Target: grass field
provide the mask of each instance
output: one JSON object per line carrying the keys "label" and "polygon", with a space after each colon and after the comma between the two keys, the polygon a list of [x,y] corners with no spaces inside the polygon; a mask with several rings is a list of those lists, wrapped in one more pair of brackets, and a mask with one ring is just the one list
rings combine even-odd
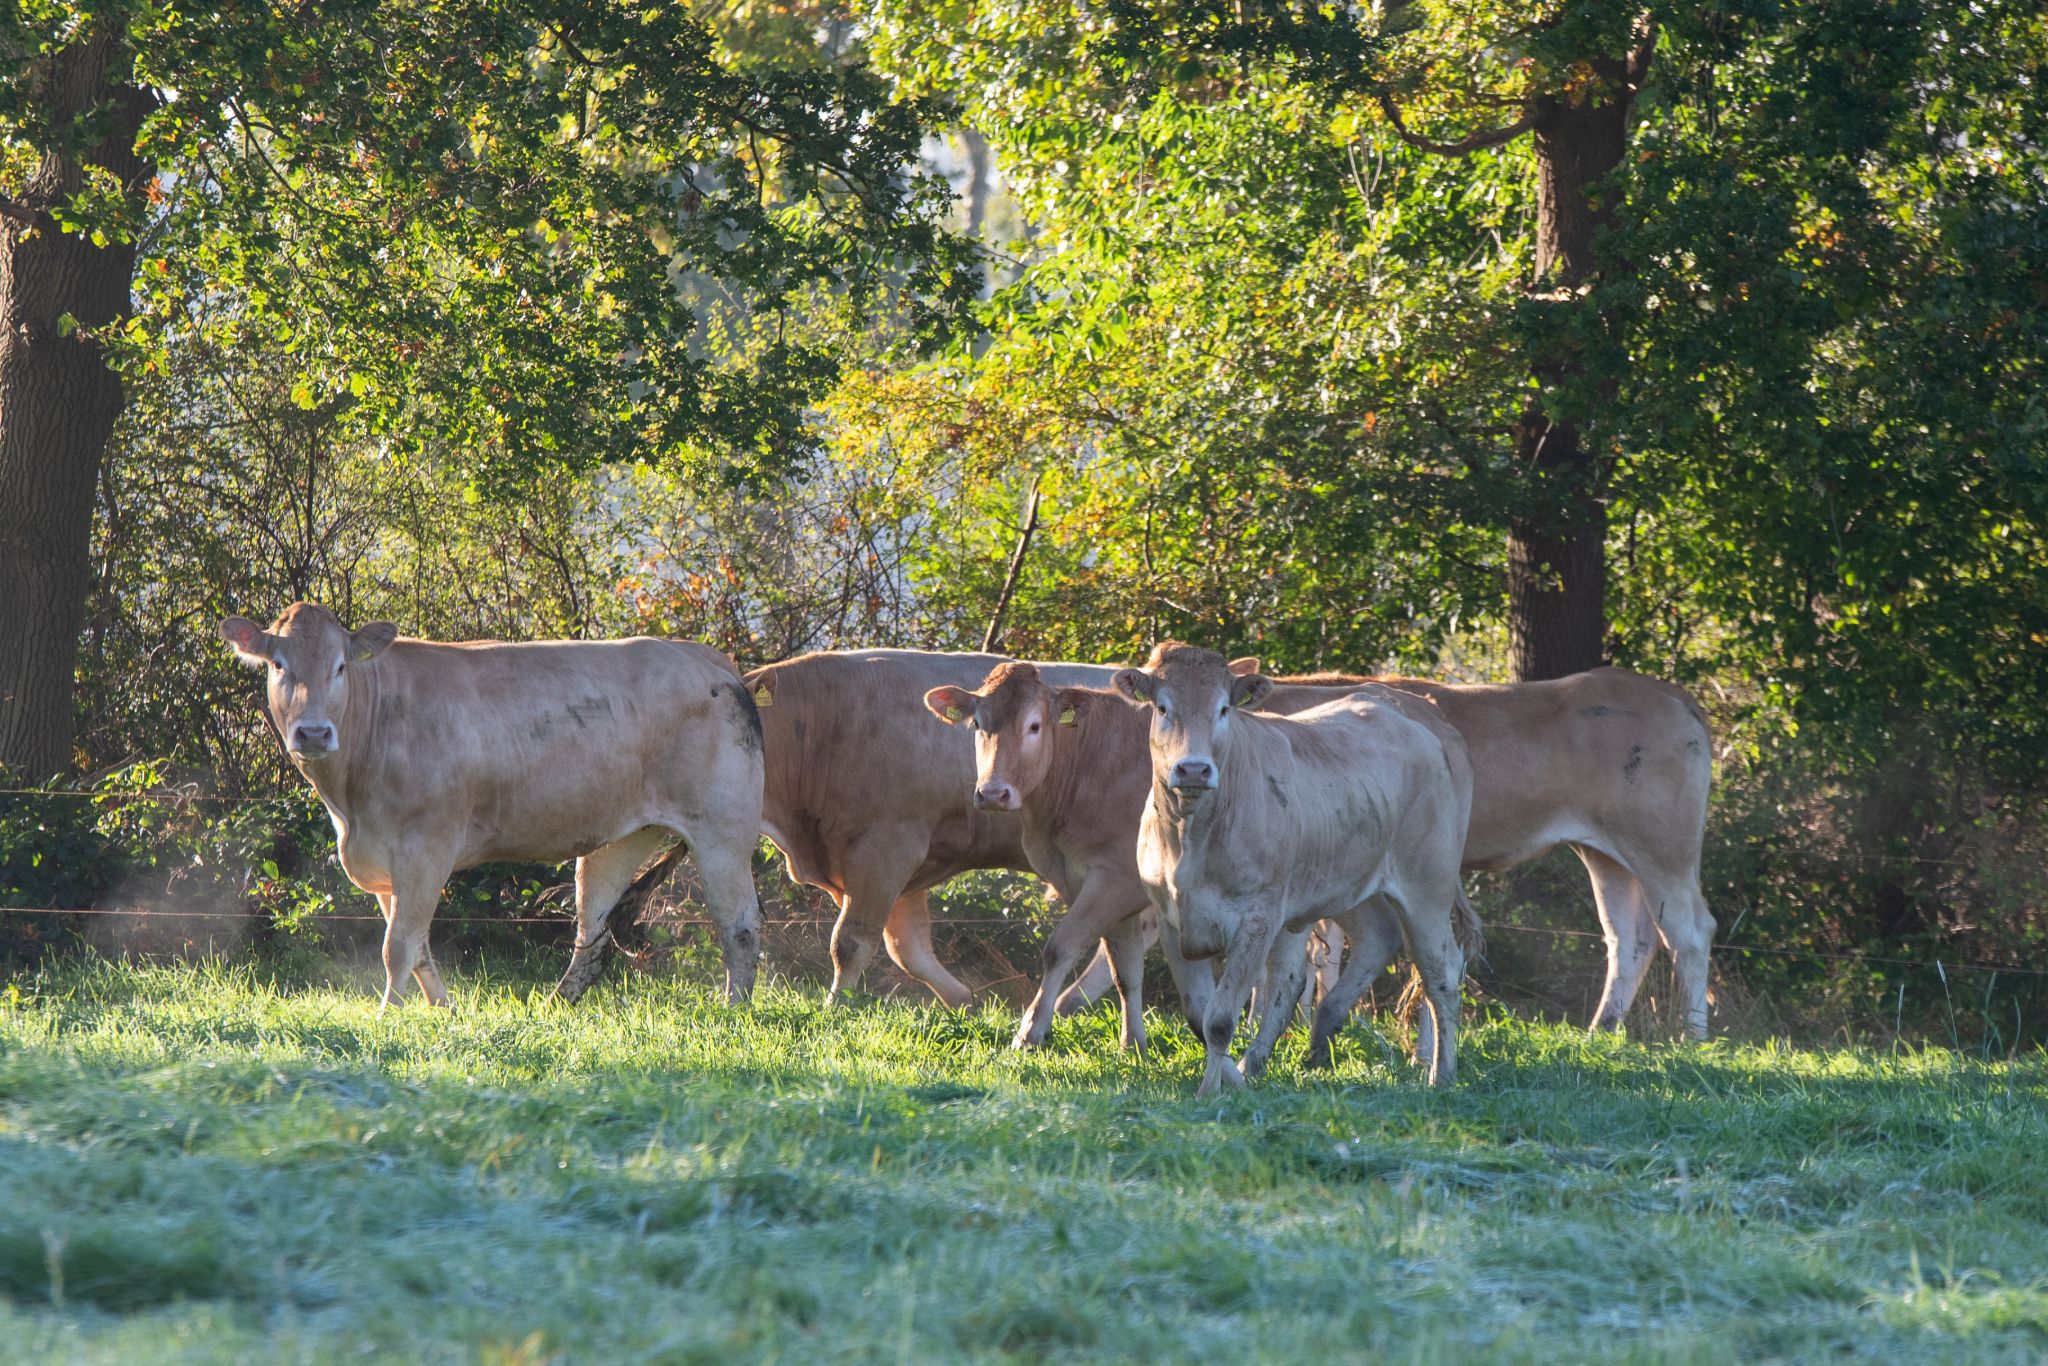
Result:
{"label": "grass field", "polygon": [[811,994],[771,988],[749,1009],[728,1011],[702,986],[616,976],[573,1011],[528,998],[555,963],[463,975],[448,1016],[411,1006],[380,1019],[360,987],[274,986],[245,970],[79,964],[22,981],[0,1022],[0,1354],[12,1359],[360,1360],[367,1351],[425,1360],[1112,1358],[1311,1361],[1366,1354],[1397,1360],[2039,1359],[2048,1352],[2048,1076],[2039,1055],[2012,1062],[1734,1045],[1644,1047],[1504,1018],[1469,1027],[1456,1090],[1430,1094],[1384,1036],[1361,1024],[1344,1035],[1334,1078],[1300,1074],[1298,1030],[1263,1083],[1244,1095],[1194,1102],[1198,1051],[1183,1028],[1160,1021],[1149,1060],[1118,1057],[1108,1013],[1060,1024],[1043,1054],[1009,1054],[1013,1017],[880,1002],[828,1014]]}

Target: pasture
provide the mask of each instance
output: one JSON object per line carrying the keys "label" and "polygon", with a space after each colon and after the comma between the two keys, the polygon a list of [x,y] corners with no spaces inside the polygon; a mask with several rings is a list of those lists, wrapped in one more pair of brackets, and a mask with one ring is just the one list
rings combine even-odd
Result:
{"label": "pasture", "polygon": [[454,973],[452,1014],[409,1006],[379,1017],[364,982],[266,976],[261,969],[68,963],[19,980],[0,1011],[0,1331],[16,1359],[138,1360],[855,1360],[1001,1359],[1474,1360],[2038,1359],[2048,1348],[2048,1071],[2039,1052],[1993,1060],[1934,1049],[1883,1052],[1736,1042],[1649,1046],[1493,1013],[1469,1024],[1457,1087],[1433,1094],[1398,1050],[1397,1025],[1357,1020],[1340,1040],[1335,1074],[1303,1074],[1298,1028],[1251,1091],[1194,1102],[1202,1051],[1180,1022],[1155,1017],[1151,1057],[1118,1056],[1111,1009],[1057,1023],[1043,1053],[1008,1052],[1014,1014],[879,1000],[828,1012],[813,989],[774,984],[737,1010],[689,975],[611,976],[574,1009],[543,999],[556,958]]}

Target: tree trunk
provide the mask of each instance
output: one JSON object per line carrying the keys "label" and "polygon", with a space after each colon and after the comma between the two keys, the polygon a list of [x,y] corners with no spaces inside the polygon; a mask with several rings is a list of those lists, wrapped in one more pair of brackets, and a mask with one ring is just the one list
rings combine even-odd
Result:
{"label": "tree trunk", "polygon": [[[1511,520],[1508,539],[1510,658],[1518,681],[1553,678],[1595,667],[1605,662],[1606,512],[1602,474],[1594,452],[1582,445],[1578,414],[1555,414],[1554,392],[1577,373],[1577,361],[1563,353],[1537,357],[1533,369],[1541,397],[1524,414],[1517,430],[1517,457],[1532,481],[1530,510]],[[1566,299],[1600,272],[1593,241],[1612,216],[1590,196],[1591,188],[1620,164],[1626,148],[1632,95],[1627,62],[1599,58],[1590,64],[1601,84],[1600,96],[1545,96],[1534,101],[1532,129],[1537,163],[1536,289]],[[1565,307],[1593,307],[1590,301],[1576,300]]]}
{"label": "tree trunk", "polygon": [[89,146],[49,146],[21,196],[9,199],[0,220],[0,766],[39,781],[71,768],[75,654],[90,576],[89,547],[96,478],[109,436],[124,404],[123,391],[92,331],[115,322],[128,312],[136,249],[117,238],[98,248],[83,234],[61,232],[48,213],[84,187],[86,166],[104,168],[135,194],[149,181],[154,169],[134,154],[135,135],[151,101],[144,92],[109,79],[121,49],[117,36],[97,32],[46,58],[31,87],[45,125],[60,130],[101,104],[100,141]]}

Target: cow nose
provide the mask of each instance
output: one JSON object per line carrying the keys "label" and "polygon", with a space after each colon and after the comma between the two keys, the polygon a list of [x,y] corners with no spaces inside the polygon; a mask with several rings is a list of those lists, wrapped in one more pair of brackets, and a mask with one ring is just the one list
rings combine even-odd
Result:
{"label": "cow nose", "polygon": [[985,810],[1016,810],[1018,805],[1015,791],[1009,784],[999,781],[990,781],[976,788],[976,805]]}
{"label": "cow nose", "polygon": [[295,751],[311,753],[323,753],[335,748],[334,729],[331,723],[311,723],[294,726],[292,747]]}
{"label": "cow nose", "polygon": [[1210,788],[1215,786],[1215,765],[1207,758],[1190,758],[1178,761],[1173,768],[1172,785],[1176,787],[1195,788]]}

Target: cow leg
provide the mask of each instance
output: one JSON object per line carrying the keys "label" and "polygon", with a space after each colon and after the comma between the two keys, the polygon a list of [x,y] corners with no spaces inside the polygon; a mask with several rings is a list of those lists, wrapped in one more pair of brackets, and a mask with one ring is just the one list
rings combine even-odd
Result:
{"label": "cow leg", "polygon": [[1646,899],[1654,909],[1658,931],[1673,957],[1676,976],[1676,991],[1685,1012],[1684,1037],[1697,1041],[1707,1038],[1711,948],[1717,927],[1695,878],[1688,877],[1683,880],[1658,881],[1646,888]]}
{"label": "cow leg", "polygon": [[647,827],[578,858],[576,868],[577,928],[573,956],[554,993],[564,1001],[574,1003],[601,975],[612,946],[612,935],[605,923],[620,897],[643,865],[660,849],[675,838],[677,833],[658,827]]}
{"label": "cow leg", "polygon": [[1279,1038],[1293,1018],[1309,975],[1307,949],[1310,936],[1307,930],[1291,932],[1281,928],[1269,953],[1262,993],[1264,998],[1258,1031],[1242,1062],[1241,1071],[1248,1080],[1261,1075]]}
{"label": "cow leg", "polygon": [[[857,990],[882,937],[882,931],[928,847],[928,838],[905,833],[889,838],[895,832],[871,832],[871,836],[844,853],[843,861],[846,871],[837,894],[840,912],[830,944],[835,975],[825,1003],[836,1005],[845,994]],[[905,939],[915,932],[906,925]]]}
{"label": "cow leg", "polygon": [[755,986],[761,949],[760,932],[762,924],[752,865],[759,834],[750,828],[743,831],[721,831],[716,839],[704,833],[690,847],[704,890],[705,900],[726,972],[725,999],[729,1006],[749,1001]]}
{"label": "cow leg", "polygon": [[1346,943],[1343,932],[1335,920],[1323,920],[1316,924],[1307,941],[1308,956],[1313,972],[1305,974],[1299,1005],[1304,1014],[1312,1014],[1317,1003],[1333,989],[1340,973]]}
{"label": "cow leg", "polygon": [[1620,1031],[1645,974],[1656,945],[1657,928],[1644,887],[1627,867],[1597,850],[1574,845],[1591,878],[1608,957],[1607,972],[1602,996],[1590,1027],[1595,1031]]}
{"label": "cow leg", "polygon": [[[413,975],[427,953],[428,932],[448,871],[444,868],[438,877],[409,869],[393,874],[393,888],[388,898],[380,897],[380,903],[388,899],[387,924],[382,953],[386,974],[385,988],[379,1008],[379,1014],[402,998],[406,977]],[[432,1003],[432,992],[422,980],[422,988]]]}
{"label": "cow leg", "polygon": [[[1273,938],[1280,927],[1267,909],[1255,909],[1241,912],[1225,953],[1223,970],[1208,1000],[1200,1034],[1206,1049],[1205,1073],[1196,1093],[1197,1099],[1211,1095],[1224,1087],[1241,1088],[1247,1080],[1228,1051],[1239,1019],[1244,1013],[1250,995],[1268,965]],[[1196,964],[1197,976],[1204,965]]]}
{"label": "cow leg", "polygon": [[1052,930],[1042,950],[1042,974],[1039,989],[1023,1013],[1012,1047],[1018,1049],[1043,1046],[1049,1033],[1059,992],[1085,953],[1128,919],[1134,919],[1145,902],[1143,889],[1127,881],[1099,873],[1086,880]]}
{"label": "cow leg", "polygon": [[1331,1044],[1335,1035],[1340,1032],[1364,990],[1393,960],[1401,945],[1401,926],[1389,907],[1374,897],[1345,915],[1343,924],[1350,937],[1349,952],[1333,986],[1324,995],[1315,1012],[1309,1047],[1303,1066],[1322,1070],[1332,1065]]}
{"label": "cow leg", "polygon": [[1454,879],[1440,898],[1418,898],[1404,889],[1387,895],[1399,920],[1411,956],[1420,973],[1427,1007],[1434,1024],[1434,1044],[1430,1048],[1428,1084],[1433,1087],[1447,1086],[1455,1079],[1456,1041],[1465,958],[1452,929],[1451,912],[1456,889]]}
{"label": "cow leg", "polygon": [[1197,1040],[1202,1039],[1210,1003],[1215,993],[1216,973],[1210,961],[1188,960],[1180,951],[1178,931],[1162,916],[1158,916],[1159,945],[1182,999],[1184,1016]]}
{"label": "cow leg", "polygon": [[[1111,988],[1114,974],[1112,961],[1113,945],[1107,936],[1083,973],[1058,997],[1057,1015],[1068,1016],[1086,1009]],[[1160,934],[1158,913],[1148,905],[1138,917],[1138,929],[1141,936],[1138,950],[1141,954],[1159,941]]]}
{"label": "cow leg", "polygon": [[1143,977],[1148,937],[1142,915],[1130,915],[1101,942],[1111,965],[1114,984],[1120,996],[1121,1019],[1120,1048],[1143,1056],[1148,1042],[1143,1016]]}
{"label": "cow leg", "polygon": [[926,890],[906,894],[895,901],[883,929],[884,943],[892,959],[907,973],[929,987],[943,1003],[956,1009],[965,1008],[972,1000],[972,992],[945,968],[936,957],[931,940],[931,919]]}
{"label": "cow leg", "polygon": [[448,1005],[446,990],[432,954],[430,943],[423,940],[420,947],[420,955],[413,974],[425,998],[431,1006],[444,1007]]}

